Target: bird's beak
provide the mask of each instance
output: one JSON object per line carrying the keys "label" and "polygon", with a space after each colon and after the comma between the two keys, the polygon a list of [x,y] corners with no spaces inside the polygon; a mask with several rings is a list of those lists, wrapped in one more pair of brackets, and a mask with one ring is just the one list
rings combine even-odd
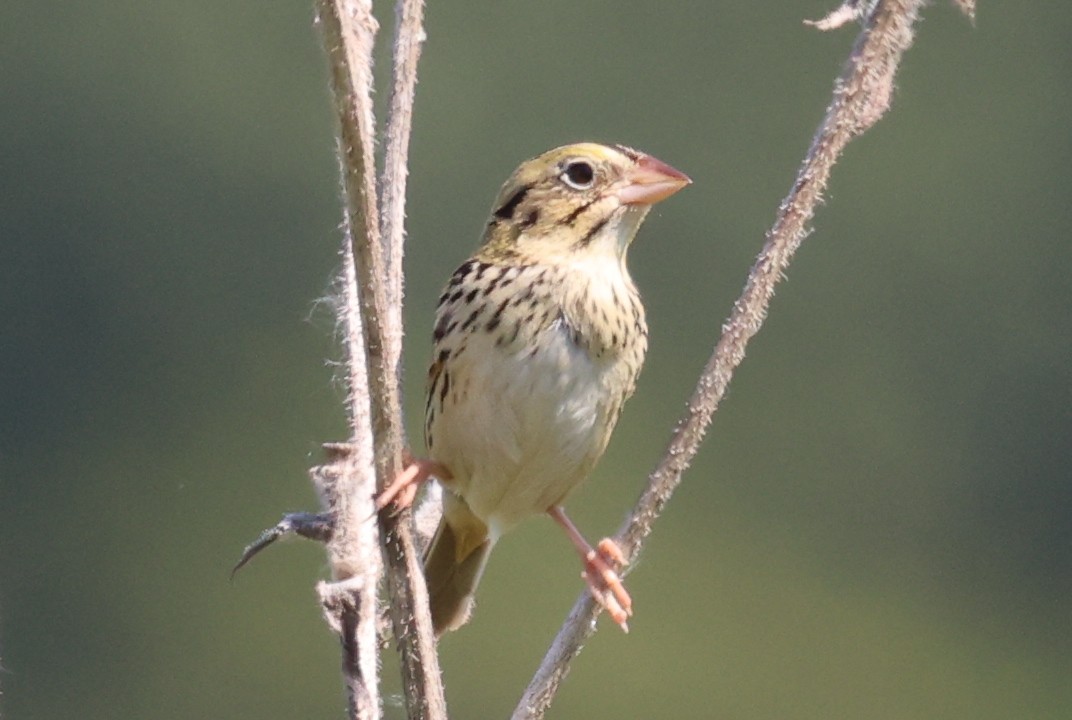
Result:
{"label": "bird's beak", "polygon": [[669,165],[649,155],[642,154],[631,169],[624,174],[623,183],[617,193],[621,203],[625,205],[649,205],[661,201],[691,183],[691,179],[687,176]]}

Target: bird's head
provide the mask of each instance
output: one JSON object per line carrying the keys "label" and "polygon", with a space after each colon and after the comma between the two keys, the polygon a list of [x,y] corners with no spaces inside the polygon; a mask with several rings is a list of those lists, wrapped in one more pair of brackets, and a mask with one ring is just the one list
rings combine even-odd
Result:
{"label": "bird's head", "polygon": [[556,148],[521,164],[503,186],[494,204],[478,257],[488,262],[535,263],[566,261],[580,257],[613,255],[623,261],[628,247],[651,205],[670,196],[691,182],[686,175],[653,157],[621,145],[610,146],[593,143],[580,143]]}

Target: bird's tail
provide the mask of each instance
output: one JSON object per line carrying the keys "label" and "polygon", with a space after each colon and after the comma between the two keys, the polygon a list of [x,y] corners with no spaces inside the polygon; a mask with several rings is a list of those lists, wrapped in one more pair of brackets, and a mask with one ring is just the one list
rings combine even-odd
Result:
{"label": "bird's tail", "polygon": [[460,497],[445,489],[443,495],[443,517],[425,555],[424,566],[430,602],[433,625],[437,636],[461,626],[468,620],[472,607],[474,594],[486,564],[493,542],[489,536],[487,527]]}

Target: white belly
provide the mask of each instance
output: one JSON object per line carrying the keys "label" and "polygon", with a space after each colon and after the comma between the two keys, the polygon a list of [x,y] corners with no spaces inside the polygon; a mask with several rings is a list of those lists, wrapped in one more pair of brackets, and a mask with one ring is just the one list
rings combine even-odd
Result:
{"label": "white belly", "polygon": [[543,512],[563,499],[591,470],[603,452],[624,396],[622,375],[629,371],[613,357],[596,361],[569,339],[567,330],[555,322],[541,336],[534,352],[531,346],[518,352],[495,347],[493,335],[481,332],[470,336],[465,351],[451,361],[452,399],[446,402],[430,429],[436,439],[430,456],[450,468],[455,478],[448,486],[464,498],[473,512],[487,524],[494,540],[527,516]]}

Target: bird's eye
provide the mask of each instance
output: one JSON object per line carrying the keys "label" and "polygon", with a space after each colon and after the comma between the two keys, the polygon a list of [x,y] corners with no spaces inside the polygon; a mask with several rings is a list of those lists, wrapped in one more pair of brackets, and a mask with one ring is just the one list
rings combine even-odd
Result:
{"label": "bird's eye", "polygon": [[575,160],[568,163],[564,168],[560,176],[561,180],[572,189],[583,190],[590,188],[593,184],[595,172],[591,164],[585,161],[579,160]]}

